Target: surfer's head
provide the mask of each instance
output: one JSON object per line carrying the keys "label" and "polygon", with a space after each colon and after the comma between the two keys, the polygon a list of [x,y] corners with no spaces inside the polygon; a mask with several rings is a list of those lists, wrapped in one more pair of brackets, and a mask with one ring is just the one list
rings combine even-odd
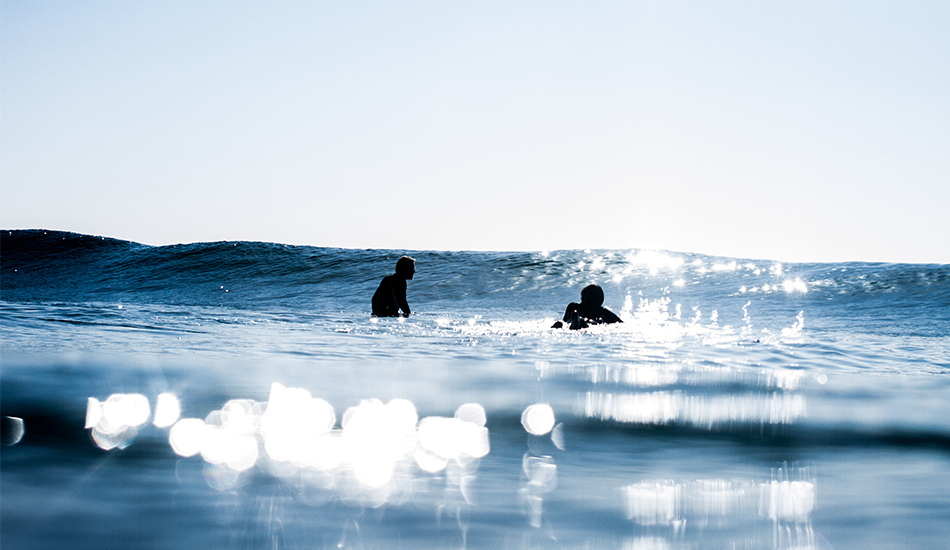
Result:
{"label": "surfer's head", "polygon": [[604,292],[597,284],[590,284],[581,291],[581,300],[582,304],[587,304],[595,306],[601,306],[604,301]]}
{"label": "surfer's head", "polygon": [[414,263],[414,259],[407,256],[403,256],[397,261],[395,270],[397,275],[408,280],[412,279],[415,272]]}

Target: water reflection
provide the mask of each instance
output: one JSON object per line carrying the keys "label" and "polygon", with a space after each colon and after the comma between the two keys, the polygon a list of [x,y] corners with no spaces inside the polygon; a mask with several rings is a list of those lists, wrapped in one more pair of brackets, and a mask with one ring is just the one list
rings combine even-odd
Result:
{"label": "water reflection", "polygon": [[[525,409],[521,417],[522,425],[527,433],[529,450],[522,458],[523,483],[519,491],[519,500],[523,507],[529,526],[536,528],[542,527],[544,497],[557,487],[557,466],[552,456],[553,448],[564,449],[564,435],[560,425],[555,426],[555,417],[553,409],[546,402],[531,405]],[[550,439],[543,437],[551,433]]]}
{"label": "water reflection", "polygon": [[672,385],[679,380],[679,368],[660,366],[628,364],[618,366],[610,365],[598,365],[572,366],[568,367],[568,373],[593,385],[608,383],[640,387]]}
{"label": "water reflection", "polygon": [[[451,501],[457,512],[460,503],[471,503],[470,488],[481,459],[491,451],[484,407],[474,402],[461,405],[453,417],[430,416],[420,420],[413,402],[396,398],[385,404],[378,399],[366,399],[346,410],[337,429],[337,416],[331,404],[305,390],[273,383],[267,403],[244,399],[229,400],[221,409],[210,412],[205,418],[178,418],[181,408],[175,395],[162,394],[157,397],[153,424],[159,428],[171,426],[167,439],[173,451],[181,457],[201,456],[206,463],[205,478],[210,486],[222,490],[232,489],[245,481],[244,474],[254,466],[307,492],[316,489],[332,492],[341,498],[375,506],[405,498],[419,475],[444,475],[446,485],[443,509]],[[128,447],[151,415],[148,399],[140,394],[113,394],[103,403],[94,398],[88,399],[86,425],[98,447],[107,450]],[[530,416],[540,431],[549,417],[553,424],[553,413],[546,405]]]}
{"label": "water reflection", "polygon": [[554,428],[555,418],[553,410],[548,404],[537,404],[529,406],[523,413],[521,421],[523,426],[530,435],[540,436],[548,433]]}
{"label": "water reflection", "polygon": [[[486,410],[478,403],[464,403],[450,416],[420,417],[413,402],[403,399],[364,399],[338,416],[331,403],[304,390],[273,383],[267,401],[234,398],[202,418],[177,418],[181,406],[171,393],[156,397],[152,424],[160,429],[175,417],[167,436],[172,450],[188,462],[200,464],[204,483],[226,495],[247,495],[246,507],[269,506],[270,513],[247,511],[252,524],[272,535],[283,533],[281,518],[290,513],[289,501],[319,506],[332,502],[342,503],[343,546],[358,538],[366,509],[392,513],[396,505],[431,503],[439,526],[446,519],[464,543],[473,524],[469,515],[478,503],[489,514],[513,505],[512,515],[524,529],[524,548],[555,540],[565,525],[564,494],[575,483],[579,465],[592,476],[617,474],[597,467],[583,454],[559,453],[566,448],[564,424],[558,424],[554,408],[543,401],[523,408],[517,429],[517,413],[511,418],[515,430],[528,438],[520,463],[520,480],[494,495],[495,502],[482,502],[485,491],[475,491],[481,460],[491,452]],[[746,531],[751,538],[732,541],[757,541],[771,532],[773,548],[818,548],[811,523],[816,503],[816,481],[809,469],[776,469],[770,479],[686,478],[618,479],[605,493],[614,521],[635,526],[637,537],[618,537],[610,548],[681,548],[717,529],[722,541]],[[682,424],[706,428],[732,422],[787,424],[805,413],[804,397],[785,390],[800,387],[806,376],[795,369],[767,369],[743,373],[777,391],[731,395],[693,395],[689,391],[587,392],[576,416],[631,423]],[[90,397],[86,420],[97,444],[104,449],[120,448],[150,420],[149,400],[141,394],[114,394],[103,402]],[[575,372],[594,381],[634,387],[689,382],[689,373],[666,368],[651,373],[649,365],[577,368]],[[280,496],[264,496],[261,476],[279,480]],[[549,364],[535,364],[539,377],[552,368]],[[726,369],[712,369],[720,376]]]}
{"label": "water reflection", "polygon": [[22,418],[9,416],[3,416],[2,435],[3,444],[9,446],[16,445],[22,440],[25,433],[25,423]]}
{"label": "water reflection", "polygon": [[168,393],[163,393],[157,396],[155,413],[153,423],[156,427],[163,428],[171,426],[179,419],[181,410],[179,401],[175,395]]}
{"label": "water reflection", "polygon": [[85,427],[91,429],[91,435],[96,444],[103,449],[125,448],[133,442],[138,433],[138,428],[147,422],[151,412],[150,406],[147,398],[140,394],[111,394],[104,403],[93,397],[88,398]]}
{"label": "water reflection", "polygon": [[685,391],[659,391],[646,393],[621,393],[587,392],[583,397],[582,410],[585,417],[637,424],[677,424],[706,428],[734,423],[789,424],[806,415],[806,401],[803,395],[780,392],[770,393],[752,393],[740,395],[691,395]]}
{"label": "water reflection", "polygon": [[[747,479],[702,479],[683,481],[668,479],[643,480],[623,487],[622,491],[626,518],[640,526],[666,529],[672,539],[683,539],[687,527],[704,532],[711,529],[728,530],[734,529],[752,531],[757,521],[764,520],[771,522],[772,548],[817,548],[822,540],[813,530],[811,519],[816,500],[816,480],[810,468],[786,467],[773,470],[771,479],[763,481]],[[648,548],[653,544],[665,544],[666,538],[653,539]]]}
{"label": "water reflection", "polygon": [[521,500],[525,507],[525,511],[529,525],[539,529],[542,525],[543,501],[545,496],[557,487],[557,467],[552,457],[548,456],[535,456],[531,453],[527,453],[524,457],[522,463],[523,472],[526,479],[519,494]]}
{"label": "water reflection", "polygon": [[668,550],[671,548],[670,544],[666,539],[658,537],[638,537],[636,538],[628,538],[623,541],[622,550]]}
{"label": "water reflection", "polygon": [[642,388],[673,385],[678,384],[692,386],[745,386],[766,389],[797,390],[802,388],[810,377],[822,384],[828,383],[828,376],[823,373],[815,373],[810,376],[808,372],[793,364],[788,368],[740,368],[727,366],[706,368],[691,367],[681,364],[622,363],[618,364],[569,365],[565,371],[573,378],[594,385],[610,385]]}
{"label": "water reflection", "polygon": [[[787,345],[804,343],[804,311],[791,319],[784,320],[776,327],[754,327],[753,322],[753,300],[736,303],[727,310],[674,300],[676,283],[672,281],[670,285],[662,288],[658,297],[646,297],[642,291],[629,291],[625,295],[618,314],[624,322],[620,324],[593,326],[580,331],[561,331],[550,328],[555,321],[553,317],[529,320],[501,320],[483,319],[478,316],[454,319],[439,317],[427,326],[414,325],[404,328],[418,335],[454,339],[454,345],[468,347],[479,345],[500,346],[511,354],[536,350],[545,353],[561,344],[570,344],[576,347],[588,346],[582,351],[597,354],[609,348],[611,357],[662,362],[696,345],[724,349],[729,346],[744,347],[761,344],[763,353],[776,351]],[[787,286],[791,292],[807,292],[807,283],[793,279]],[[781,283],[774,281],[768,288],[769,292],[782,290]],[[760,287],[744,288],[734,296],[747,292],[760,292]],[[748,266],[737,265],[735,270],[752,269]],[[388,325],[390,332],[394,325]]]}
{"label": "water reflection", "polygon": [[[527,448],[521,456],[519,482],[510,477],[519,466],[486,485],[477,485],[481,459],[490,453],[486,410],[476,402],[460,405],[453,416],[431,416],[420,418],[412,401],[364,399],[339,416],[328,402],[302,389],[273,384],[267,402],[235,398],[202,418],[178,419],[168,433],[168,442],[184,463],[198,464],[202,481],[236,503],[246,524],[273,537],[284,537],[284,521],[308,521],[294,502],[317,507],[336,501],[344,506],[320,508],[331,516],[329,531],[343,527],[342,545],[359,547],[360,530],[371,524],[365,513],[373,508],[392,517],[412,516],[421,504],[433,507],[415,519],[418,529],[455,529],[463,548],[472,527],[485,524],[472,520],[476,505],[489,517],[512,508],[511,518],[520,523],[524,544],[516,547],[539,547],[578,527],[565,507],[577,483],[598,484],[597,477],[615,477],[609,461],[596,468],[597,454],[588,454],[580,441],[573,453],[565,453],[565,429],[548,403],[535,403],[524,408],[516,431],[527,437]],[[819,548],[811,523],[816,504],[816,480],[810,470],[781,468],[762,479],[731,479],[711,465],[704,477],[629,478],[639,470],[627,470],[598,496],[610,517],[628,528],[609,531],[618,537],[602,546],[612,548],[694,548],[699,539],[720,547]],[[102,402],[91,400],[90,421],[115,417],[145,427],[141,394],[117,394]],[[659,413],[642,417],[700,422],[688,410],[689,397],[676,392],[645,392],[640,395]],[[155,401],[155,415],[178,401],[167,397]],[[700,455],[685,453],[688,461],[701,460]],[[280,484],[262,483],[262,477],[280,480]],[[235,529],[246,529],[245,523],[235,522]],[[592,478],[578,482],[580,472]],[[516,482],[505,487],[499,479]],[[429,523],[435,510],[436,527]]]}

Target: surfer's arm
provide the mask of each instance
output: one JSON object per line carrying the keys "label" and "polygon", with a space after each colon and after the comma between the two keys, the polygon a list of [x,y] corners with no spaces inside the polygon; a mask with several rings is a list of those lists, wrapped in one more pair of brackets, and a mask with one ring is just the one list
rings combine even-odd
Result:
{"label": "surfer's arm", "polygon": [[408,317],[411,313],[411,311],[407,301],[406,292],[406,287],[404,282],[403,285],[394,285],[394,291],[396,295],[396,300],[399,308],[403,311],[403,316]]}
{"label": "surfer's arm", "polygon": [[579,304],[572,302],[567,307],[563,319],[563,321],[567,322],[571,321],[572,317],[574,313],[578,312]]}
{"label": "surfer's arm", "polygon": [[605,308],[602,308],[601,317],[604,323],[623,323],[622,319],[611,311]]}

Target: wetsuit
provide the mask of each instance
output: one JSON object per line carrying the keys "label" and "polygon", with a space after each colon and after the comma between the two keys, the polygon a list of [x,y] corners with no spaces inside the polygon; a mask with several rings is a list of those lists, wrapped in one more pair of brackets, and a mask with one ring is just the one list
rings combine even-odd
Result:
{"label": "wetsuit", "polygon": [[372,298],[372,315],[379,317],[399,317],[399,309],[403,310],[403,315],[408,316],[411,312],[406,298],[407,286],[407,280],[397,274],[392,274],[383,278],[378,288]]}
{"label": "wetsuit", "polygon": [[604,307],[581,303],[580,304],[571,302],[568,306],[562,321],[570,323],[569,327],[575,330],[585,328],[591,325],[619,323],[623,321],[617,315]]}

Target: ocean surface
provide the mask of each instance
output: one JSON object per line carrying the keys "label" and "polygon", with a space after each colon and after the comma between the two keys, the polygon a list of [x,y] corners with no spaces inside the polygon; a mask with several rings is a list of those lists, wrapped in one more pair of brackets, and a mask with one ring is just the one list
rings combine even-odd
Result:
{"label": "ocean surface", "polygon": [[[950,265],[859,263],[796,264],[648,250],[465,252],[337,249],[252,242],[224,242],[150,246],[109,238],[51,231],[5,230],[0,235],[0,413],[4,421],[0,454],[0,545],[4,550],[53,548],[482,549],[948,549],[950,534]],[[403,253],[415,257],[417,274],[408,287],[410,318],[372,319],[369,298]],[[598,283],[623,323],[574,331],[549,328],[588,283]]]}

